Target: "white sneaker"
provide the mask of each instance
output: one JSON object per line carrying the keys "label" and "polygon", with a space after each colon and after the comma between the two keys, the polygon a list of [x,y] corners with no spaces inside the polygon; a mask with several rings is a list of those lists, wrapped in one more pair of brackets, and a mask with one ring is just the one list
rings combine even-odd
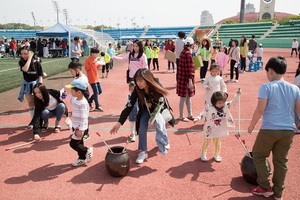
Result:
{"label": "white sneaker", "polygon": [[130,135],[129,139],[128,137],[128,142],[135,142],[136,140],[135,135]]}
{"label": "white sneaker", "polygon": [[215,154],[214,159],[216,162],[221,162],[222,159],[220,155],[216,155]]}
{"label": "white sneaker", "polygon": [[39,135],[38,134],[34,134],[34,140],[37,142],[39,142],[41,139]]}
{"label": "white sneaker", "polygon": [[148,154],[144,151],[143,151],[138,154],[138,158],[136,159],[136,163],[139,164],[143,163],[145,159],[149,158],[148,157]]}
{"label": "white sneaker", "polygon": [[90,162],[93,156],[93,148],[91,147],[90,146],[87,150],[86,156],[86,160],[85,160],[88,164]]}
{"label": "white sneaker", "polygon": [[168,145],[165,145],[165,149],[168,150],[170,149],[170,144],[166,144]]}
{"label": "white sneaker", "polygon": [[238,80],[233,81],[236,83],[238,83]]}
{"label": "white sneaker", "polygon": [[82,165],[86,163],[86,161],[82,159],[80,159],[76,160],[73,164],[72,162],[72,166],[76,167]]}
{"label": "white sneaker", "polygon": [[205,154],[203,154],[204,155],[201,155],[200,159],[202,159],[200,160],[204,162],[208,161],[208,160]]}

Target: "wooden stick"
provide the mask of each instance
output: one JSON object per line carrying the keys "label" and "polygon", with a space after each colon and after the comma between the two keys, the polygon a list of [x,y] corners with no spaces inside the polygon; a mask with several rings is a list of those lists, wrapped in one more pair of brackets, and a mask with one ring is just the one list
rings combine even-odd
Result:
{"label": "wooden stick", "polygon": [[98,132],[95,133],[99,136],[106,146],[111,153],[114,153],[106,142],[101,136]]}

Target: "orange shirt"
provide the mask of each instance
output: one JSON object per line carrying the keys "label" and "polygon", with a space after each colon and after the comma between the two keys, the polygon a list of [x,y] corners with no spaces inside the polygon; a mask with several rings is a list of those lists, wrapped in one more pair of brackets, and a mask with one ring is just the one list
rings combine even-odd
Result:
{"label": "orange shirt", "polygon": [[94,63],[95,60],[96,59],[91,56],[90,56],[86,59],[85,64],[85,68],[87,75],[89,83],[89,84],[93,84],[99,82],[98,68],[100,68],[100,65],[96,63]]}

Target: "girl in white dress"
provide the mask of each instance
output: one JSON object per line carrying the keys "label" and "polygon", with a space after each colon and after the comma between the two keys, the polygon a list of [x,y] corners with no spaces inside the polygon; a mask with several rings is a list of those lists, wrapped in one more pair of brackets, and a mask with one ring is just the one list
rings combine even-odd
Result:
{"label": "girl in white dress", "polygon": [[202,87],[206,89],[205,95],[204,97],[206,106],[210,105],[211,103],[211,98],[213,93],[217,91],[227,92],[227,88],[225,83],[222,77],[219,75],[220,69],[219,65],[214,64],[210,67],[209,71],[210,69],[211,76],[207,77],[204,82]]}
{"label": "girl in white dress", "polygon": [[224,92],[218,91],[213,93],[211,99],[212,104],[205,108],[203,112],[199,116],[194,119],[194,123],[200,119],[204,118],[204,125],[203,129],[204,133],[204,142],[202,146],[201,159],[203,162],[208,160],[206,156],[207,148],[212,138],[213,138],[215,150],[214,155],[214,160],[217,162],[221,162],[222,159],[220,155],[221,145],[221,137],[228,136],[229,134],[228,129],[228,125],[234,126],[234,122],[232,116],[230,112],[230,107],[236,103],[238,99],[238,95],[240,95],[240,90],[236,93],[232,101],[227,102],[228,94]]}

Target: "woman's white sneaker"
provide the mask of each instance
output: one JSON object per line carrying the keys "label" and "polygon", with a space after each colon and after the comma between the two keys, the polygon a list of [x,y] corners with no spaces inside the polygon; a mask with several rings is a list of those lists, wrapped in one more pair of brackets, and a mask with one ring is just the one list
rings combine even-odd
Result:
{"label": "woman's white sneaker", "polygon": [[143,151],[138,154],[138,158],[136,159],[136,163],[139,164],[143,163],[145,159],[149,158],[148,157],[148,154],[144,151]]}

